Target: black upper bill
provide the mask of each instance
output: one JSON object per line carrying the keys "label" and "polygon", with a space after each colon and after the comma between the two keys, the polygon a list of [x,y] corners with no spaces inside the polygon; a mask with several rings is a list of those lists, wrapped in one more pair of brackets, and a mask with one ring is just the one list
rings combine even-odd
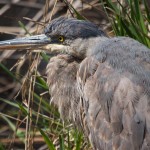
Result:
{"label": "black upper bill", "polygon": [[43,46],[47,44],[50,44],[51,43],[51,39],[46,36],[45,34],[40,34],[42,35],[37,35],[28,37],[18,38],[10,40],[2,41],[0,41],[0,50],[4,50],[9,49],[7,50],[14,49],[27,48],[31,48]]}

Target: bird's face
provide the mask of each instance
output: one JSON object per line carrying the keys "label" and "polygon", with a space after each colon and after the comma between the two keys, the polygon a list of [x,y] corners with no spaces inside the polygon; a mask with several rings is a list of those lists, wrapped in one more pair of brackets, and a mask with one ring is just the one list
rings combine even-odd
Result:
{"label": "bird's face", "polygon": [[45,28],[44,33],[45,34],[32,36],[30,37],[20,38],[12,40],[4,41],[0,42],[0,49],[7,49],[26,48],[37,47],[49,44],[51,45],[52,52],[54,50],[62,52],[62,47],[53,48],[53,45],[62,45],[63,47],[63,52],[67,53],[71,55],[83,58],[86,53],[86,52],[88,45],[88,41],[89,39],[101,36],[106,36],[106,35],[102,30],[98,29],[96,25],[87,21],[83,21],[72,18],[69,19],[62,17],[50,21],[52,22]]}
{"label": "bird's face", "polygon": [[[78,57],[83,58],[86,53],[86,52],[88,45],[89,39],[101,36],[106,36],[106,35],[102,30],[98,29],[98,27],[92,23],[87,21],[79,20],[72,18],[66,19],[68,18],[61,17],[54,20],[52,20],[50,24],[46,27],[44,31],[45,35],[51,39],[51,44],[56,44],[63,45],[64,47],[64,52]],[[61,52],[61,49],[60,50]]]}

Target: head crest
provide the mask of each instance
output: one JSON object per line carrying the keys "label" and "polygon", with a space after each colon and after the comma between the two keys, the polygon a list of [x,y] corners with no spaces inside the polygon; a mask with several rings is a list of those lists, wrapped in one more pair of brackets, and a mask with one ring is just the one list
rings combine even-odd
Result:
{"label": "head crest", "polygon": [[100,29],[94,24],[88,21],[80,20],[78,20],[74,18],[70,18],[68,19],[64,17],[59,17],[59,18],[52,20],[50,24],[46,27],[45,32],[45,34],[58,35],[64,35],[66,37],[70,39],[81,38],[97,37],[100,36],[107,36],[104,32],[104,31]]}

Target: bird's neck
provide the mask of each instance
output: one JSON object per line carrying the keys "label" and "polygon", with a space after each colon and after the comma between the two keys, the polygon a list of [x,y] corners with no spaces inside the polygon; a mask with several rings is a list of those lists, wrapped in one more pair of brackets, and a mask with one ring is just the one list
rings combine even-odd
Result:
{"label": "bird's neck", "polygon": [[72,46],[73,51],[72,51],[73,53],[72,54],[81,58],[82,59],[83,59],[88,56],[94,55],[98,48],[97,48],[100,43],[108,39],[108,37],[107,37],[101,36],[103,37],[93,37],[86,39],[77,39]]}
{"label": "bird's neck", "polygon": [[87,42],[88,45],[86,53],[86,57],[94,55],[98,53],[99,49],[99,45],[104,41],[108,40],[108,37],[102,36],[100,37],[95,37],[97,38],[93,37],[95,38],[89,38]]}

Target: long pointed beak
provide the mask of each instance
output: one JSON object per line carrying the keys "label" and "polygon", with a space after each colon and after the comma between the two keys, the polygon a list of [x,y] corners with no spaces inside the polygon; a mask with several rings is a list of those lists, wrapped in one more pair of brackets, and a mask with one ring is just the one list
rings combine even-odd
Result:
{"label": "long pointed beak", "polygon": [[51,39],[46,36],[45,34],[40,34],[42,35],[37,35],[28,37],[18,38],[10,40],[2,41],[0,41],[0,51],[3,50],[19,49],[24,48],[33,48],[43,46],[47,44],[50,44],[51,43]]}

